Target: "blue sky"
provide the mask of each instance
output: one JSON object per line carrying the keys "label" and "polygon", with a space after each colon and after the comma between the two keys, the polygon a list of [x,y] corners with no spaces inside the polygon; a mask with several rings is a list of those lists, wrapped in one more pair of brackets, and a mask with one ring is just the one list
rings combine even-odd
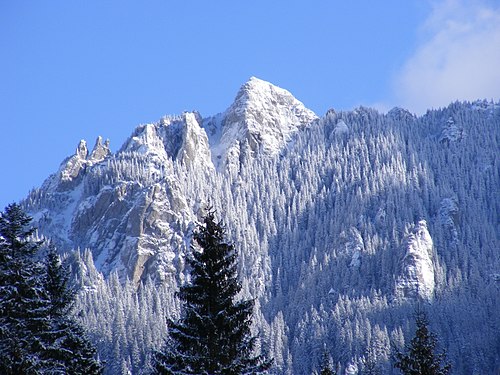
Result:
{"label": "blue sky", "polygon": [[116,151],[138,124],[157,121],[164,114],[178,114],[185,110],[198,110],[204,117],[224,111],[232,102],[239,87],[252,75],[269,81],[290,91],[309,108],[321,116],[329,109],[351,109],[359,105],[373,106],[383,111],[396,105],[421,114],[426,108],[443,106],[456,99],[500,98],[500,7],[499,1],[446,0],[328,1],[175,1],[159,0],[139,1],[117,0],[55,1],[0,1],[0,164],[1,170],[0,207],[25,197],[30,189],[40,185],[49,174],[56,172],[62,160],[73,153],[80,139],[86,139],[91,148],[98,134],[110,139],[112,151]]}

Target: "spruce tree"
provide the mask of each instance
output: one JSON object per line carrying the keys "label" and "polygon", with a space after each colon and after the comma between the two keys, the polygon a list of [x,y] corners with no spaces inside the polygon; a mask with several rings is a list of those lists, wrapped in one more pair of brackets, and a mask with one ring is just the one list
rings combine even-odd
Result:
{"label": "spruce tree", "polygon": [[364,375],[381,375],[381,371],[376,361],[376,359],[370,349],[365,353],[365,356],[361,359],[362,370],[361,374]]}
{"label": "spruce tree", "polygon": [[436,348],[438,340],[435,334],[429,331],[428,326],[428,320],[425,312],[419,310],[415,313],[416,327],[416,333],[409,346],[407,346],[407,354],[397,351],[395,355],[396,359],[394,367],[399,369],[405,375],[447,375],[451,368],[449,363],[442,364],[446,356],[445,352],[437,355],[434,352]]}
{"label": "spruce tree", "polygon": [[31,240],[34,230],[28,226],[32,218],[25,214],[18,204],[10,204],[0,215],[0,374],[34,374],[51,370],[55,371],[59,368],[59,364],[49,357],[47,348],[51,345],[47,338],[50,332],[49,309],[48,299],[42,284],[43,268],[35,257],[42,243]]}
{"label": "spruce tree", "polygon": [[72,374],[87,374],[89,375],[100,374],[104,371],[102,365],[96,358],[96,349],[90,342],[87,337],[85,331],[79,322],[72,316],[72,309],[76,292],[69,287],[69,271],[62,265],[59,257],[54,248],[50,248],[46,257],[45,264],[45,270],[44,285],[49,301],[49,307],[51,330],[51,339],[53,343],[51,350],[51,355],[63,364],[65,373]]}
{"label": "spruce tree", "polygon": [[233,245],[226,242],[226,233],[222,224],[215,221],[214,212],[209,210],[203,222],[194,233],[194,238],[197,248],[192,245],[192,256],[188,260],[191,270],[191,282],[180,288],[178,295],[183,304],[181,318],[177,321],[169,320],[169,336],[162,350],[154,354],[154,374],[223,374],[228,375],[265,373],[272,363],[262,355],[255,355],[254,351],[257,337],[251,335],[250,327],[253,308],[253,300],[236,301],[235,297],[242,290],[237,277],[237,255]]}
{"label": "spruce tree", "polygon": [[337,373],[333,368],[332,362],[330,357],[328,353],[325,348],[323,355],[321,369],[318,375],[336,375]]}
{"label": "spruce tree", "polygon": [[33,240],[34,229],[29,227],[31,219],[17,203],[6,207],[5,212],[0,213],[0,371],[1,375],[38,374],[98,374],[102,372],[101,365],[93,359],[96,351],[85,338],[85,331],[71,317],[70,311],[74,295],[67,287],[68,275],[64,273],[54,249],[50,251],[44,264],[37,259],[42,242]]}

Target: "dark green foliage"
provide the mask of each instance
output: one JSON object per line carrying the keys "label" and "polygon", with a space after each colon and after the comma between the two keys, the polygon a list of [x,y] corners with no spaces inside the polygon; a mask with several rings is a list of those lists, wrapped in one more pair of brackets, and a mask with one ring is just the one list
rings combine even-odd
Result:
{"label": "dark green foliage", "polygon": [[69,272],[62,266],[60,258],[55,249],[52,246],[47,253],[45,261],[45,268],[44,287],[47,292],[50,304],[50,313],[52,317],[57,317],[66,316],[70,311],[74,301],[75,291],[71,290],[68,285],[69,279]]}
{"label": "dark green foliage", "polygon": [[48,301],[46,293],[42,285],[41,278],[43,271],[42,265],[34,259],[41,242],[30,241],[30,236],[34,233],[33,229],[27,229],[31,220],[17,204],[10,204],[0,216],[0,374],[34,374],[57,366],[47,356],[47,337],[50,331],[50,322],[48,316]]}
{"label": "dark green foliage", "polygon": [[254,356],[256,337],[252,337],[250,331],[253,301],[234,301],[241,288],[237,278],[236,252],[233,246],[225,242],[225,230],[221,224],[215,221],[213,212],[209,211],[204,220],[204,225],[200,225],[194,235],[194,239],[199,249],[194,248],[189,263],[191,267],[191,283],[180,288],[179,297],[183,303],[182,318],[176,322],[169,320],[169,337],[163,350],[155,354],[154,372],[158,374],[256,374],[266,372],[271,363],[262,356]]}
{"label": "dark green foliage", "polygon": [[438,341],[436,335],[428,330],[428,320],[426,314],[421,311],[417,311],[415,315],[416,321],[416,333],[409,346],[406,347],[408,353],[404,354],[398,351],[396,354],[396,360],[393,367],[400,369],[404,375],[447,375],[452,367],[449,363],[442,364],[446,356],[444,352],[438,355],[434,354]]}
{"label": "dark green foliage", "polygon": [[95,351],[85,339],[85,332],[71,317],[70,312],[74,294],[67,288],[68,275],[62,269],[54,249],[49,252],[45,265],[37,260],[36,256],[42,243],[34,241],[31,237],[35,231],[29,227],[31,220],[16,203],[6,207],[5,212],[0,214],[0,373],[6,375],[13,374],[98,374],[102,372],[100,364],[93,359]]}

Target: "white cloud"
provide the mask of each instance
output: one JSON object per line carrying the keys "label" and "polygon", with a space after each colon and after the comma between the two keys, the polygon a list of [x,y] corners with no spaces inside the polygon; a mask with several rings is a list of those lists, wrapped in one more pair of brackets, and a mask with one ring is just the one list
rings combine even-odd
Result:
{"label": "white cloud", "polygon": [[432,12],[422,28],[422,41],[414,53],[396,76],[394,84],[395,100],[399,105],[417,113],[422,113],[428,108],[435,108],[446,105],[455,100],[500,99],[500,7],[493,7],[475,0],[445,0],[433,4]]}

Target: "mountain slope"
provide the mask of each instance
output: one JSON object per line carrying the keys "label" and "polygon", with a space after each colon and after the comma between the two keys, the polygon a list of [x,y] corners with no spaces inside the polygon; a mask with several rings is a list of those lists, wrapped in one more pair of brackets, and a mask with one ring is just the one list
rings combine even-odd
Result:
{"label": "mountain slope", "polygon": [[[492,312],[499,310],[500,236],[498,216],[500,201],[500,163],[498,155],[500,135],[500,106],[491,102],[456,103],[418,118],[397,107],[385,115],[366,108],[337,113],[331,110],[320,119],[285,90],[254,78],[242,86],[234,102],[224,113],[206,118],[195,112],[164,118],[156,123],[139,126],[116,154],[109,153],[109,145],[99,140],[91,153],[81,141],[74,156],[63,162],[61,169],[25,200],[25,207],[33,215],[41,234],[52,238],[61,250],[90,249],[85,268],[100,272],[110,281],[116,271],[123,284],[128,277],[134,284],[151,278],[173,293],[189,274],[184,264],[194,225],[207,205],[212,205],[226,224],[230,237],[240,251],[240,268],[244,296],[257,298],[255,320],[264,337],[263,348],[268,348],[280,373],[308,374],[319,365],[324,345],[331,349],[331,355],[352,373],[361,367],[361,358],[369,347],[377,353],[376,361],[385,374],[392,371],[389,361],[390,342],[399,343],[412,334],[409,323],[415,302],[425,303],[431,321],[459,373],[494,373],[498,368],[500,317]],[[99,308],[101,301],[82,305],[85,319],[119,309]],[[170,314],[178,313],[173,296],[163,308]],[[100,341],[106,329],[90,323]],[[142,322],[137,329],[150,333],[152,322]],[[97,278],[95,282],[105,288],[106,281]],[[142,347],[155,344],[146,339]],[[134,339],[121,340],[133,346]]]}

